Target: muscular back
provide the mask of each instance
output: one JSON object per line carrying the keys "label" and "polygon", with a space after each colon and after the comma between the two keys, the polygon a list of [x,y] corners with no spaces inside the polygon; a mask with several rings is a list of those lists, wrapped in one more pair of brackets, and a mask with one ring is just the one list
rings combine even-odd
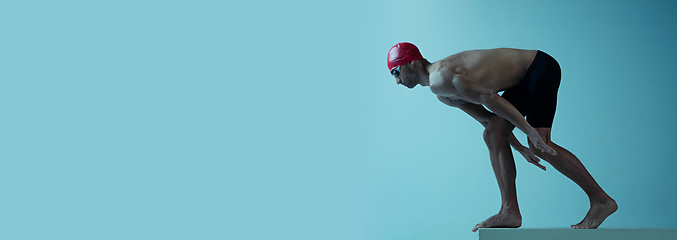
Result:
{"label": "muscular back", "polygon": [[525,50],[506,48],[474,50],[461,52],[450,56],[433,64],[440,70],[444,68],[449,71],[453,71],[457,74],[463,75],[473,79],[486,88],[494,91],[498,91],[506,89],[516,85],[522,80],[529,66],[533,60],[537,52],[536,50]]}

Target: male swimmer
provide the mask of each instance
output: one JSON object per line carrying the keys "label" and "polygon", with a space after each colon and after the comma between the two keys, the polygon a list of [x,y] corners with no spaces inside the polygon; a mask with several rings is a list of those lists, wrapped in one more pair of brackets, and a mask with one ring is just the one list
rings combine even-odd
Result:
{"label": "male swimmer", "polygon": [[[392,47],[387,55],[388,67],[397,83],[413,89],[416,85],[428,86],[442,103],[462,110],[485,126],[484,139],[489,150],[491,163],[500,188],[502,203],[499,213],[476,225],[471,231],[475,232],[480,228],[518,228],[523,223],[517,200],[515,183],[516,171],[510,144],[531,163],[545,170],[537,156],[548,162],[560,172],[580,186],[589,197],[590,209],[580,223],[570,226],[575,229],[595,229],[610,215],[618,209],[617,204],[598,184],[578,159],[570,152],[551,141],[551,129],[555,113],[557,96],[561,75],[560,67],[556,60],[542,51],[504,48],[466,51],[455,54],[433,63],[423,58],[416,46],[410,43],[402,42]],[[523,131],[528,137],[529,148],[522,146],[512,133],[515,127]],[[497,93],[503,91],[502,96]]]}

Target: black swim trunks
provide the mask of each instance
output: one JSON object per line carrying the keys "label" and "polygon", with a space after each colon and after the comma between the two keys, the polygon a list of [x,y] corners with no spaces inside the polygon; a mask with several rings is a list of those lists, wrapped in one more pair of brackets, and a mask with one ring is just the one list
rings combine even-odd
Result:
{"label": "black swim trunks", "polygon": [[533,61],[529,67],[522,82],[516,86],[505,90],[502,97],[511,103],[521,114],[527,118],[527,122],[533,127],[538,128],[550,128],[552,125],[556,108],[557,94],[561,78],[561,70],[559,65],[556,60],[549,55],[539,50]]}

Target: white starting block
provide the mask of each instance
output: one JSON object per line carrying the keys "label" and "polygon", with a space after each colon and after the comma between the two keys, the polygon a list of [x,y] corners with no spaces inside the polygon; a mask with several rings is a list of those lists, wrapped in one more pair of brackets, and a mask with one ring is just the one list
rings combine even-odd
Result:
{"label": "white starting block", "polygon": [[645,228],[629,229],[624,228],[612,229],[614,228],[607,229],[603,228],[597,229],[573,229],[561,228],[545,229],[503,228],[481,228],[479,231],[479,240],[669,240],[677,240],[677,229],[649,229]]}

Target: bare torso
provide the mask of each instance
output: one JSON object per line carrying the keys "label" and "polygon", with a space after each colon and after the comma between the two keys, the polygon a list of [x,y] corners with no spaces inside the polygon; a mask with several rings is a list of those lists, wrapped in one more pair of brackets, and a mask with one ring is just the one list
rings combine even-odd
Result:
{"label": "bare torso", "polygon": [[515,86],[520,83],[529,67],[536,55],[537,50],[526,50],[507,48],[498,48],[496,49],[488,49],[464,51],[450,56],[434,63],[432,67],[433,71],[453,71],[454,73],[463,75],[473,79],[488,89],[495,91],[500,91]]}

